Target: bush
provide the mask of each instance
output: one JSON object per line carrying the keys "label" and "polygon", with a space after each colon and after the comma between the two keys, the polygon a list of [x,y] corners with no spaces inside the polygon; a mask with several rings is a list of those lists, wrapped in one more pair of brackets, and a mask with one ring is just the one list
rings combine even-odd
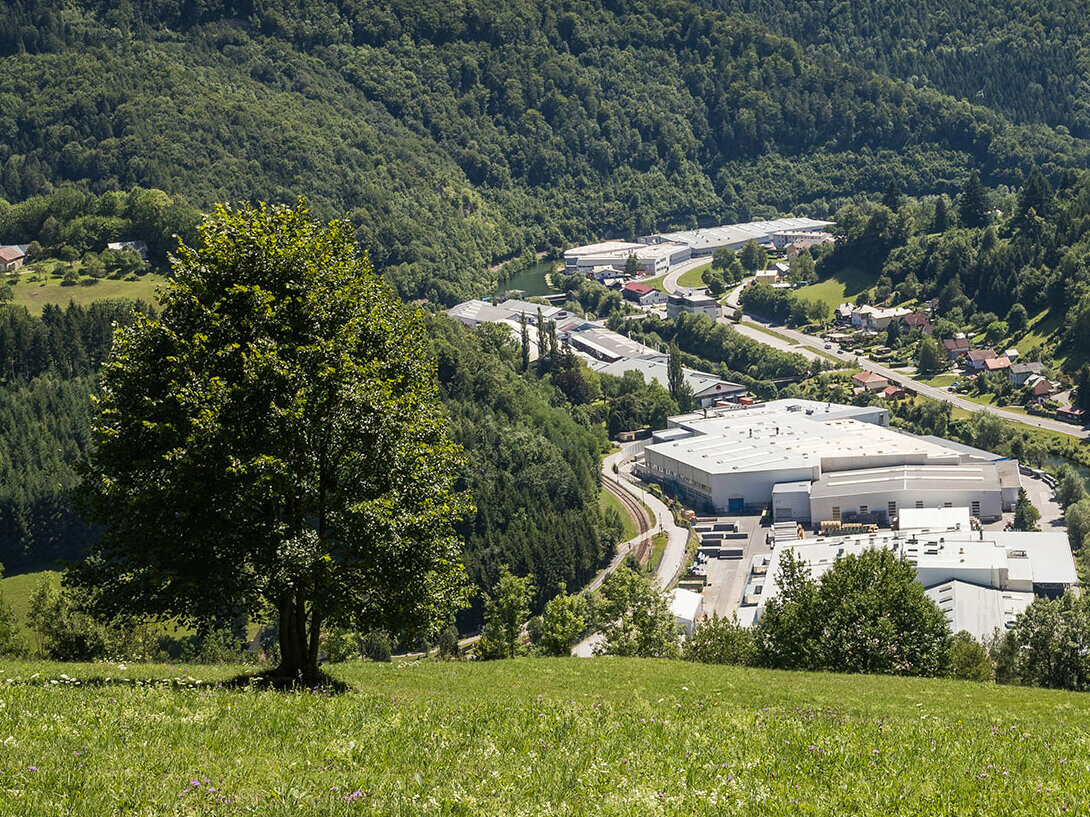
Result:
{"label": "bush", "polygon": [[995,675],[993,665],[985,648],[966,631],[960,631],[951,640],[949,657],[950,665],[950,675],[955,678],[981,682],[993,681]]}
{"label": "bush", "polygon": [[376,630],[371,632],[363,639],[362,650],[365,657],[375,662],[390,662],[392,658],[392,645],[390,635],[385,630]]}

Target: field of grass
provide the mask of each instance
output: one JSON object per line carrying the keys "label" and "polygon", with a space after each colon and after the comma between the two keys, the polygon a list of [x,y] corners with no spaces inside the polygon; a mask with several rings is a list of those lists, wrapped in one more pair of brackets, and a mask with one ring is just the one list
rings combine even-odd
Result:
{"label": "field of grass", "polygon": [[1090,798],[1090,696],[947,681],[773,672],[635,659],[523,659],[490,663],[351,664],[334,670],[351,691],[280,693],[223,685],[241,668],[0,663],[0,678],[8,679],[0,711],[0,800],[7,815],[199,814],[324,815],[782,815],[1085,814]]}
{"label": "field of grass", "polygon": [[948,386],[959,380],[960,376],[956,374],[949,373],[947,374],[941,374],[928,378],[918,378],[918,382],[930,386],[940,388]]}
{"label": "field of grass", "polygon": [[29,607],[30,597],[42,578],[51,575],[60,576],[56,571],[41,571],[4,577],[0,582],[4,599],[11,605],[16,615],[18,627],[23,627]]}
{"label": "field of grass", "polygon": [[678,285],[684,287],[698,287],[704,285],[703,274],[711,269],[711,264],[708,263],[683,273],[678,279]]}
{"label": "field of grass", "polygon": [[137,280],[131,281],[104,278],[91,285],[86,284],[87,279],[75,286],[62,286],[59,278],[50,277],[41,283],[34,282],[29,275],[21,276],[19,283],[13,287],[14,303],[25,306],[34,315],[40,314],[44,305],[52,304],[64,307],[71,301],[84,306],[94,301],[113,298],[141,299],[150,303],[157,302],[155,289],[164,282],[165,278],[150,272]]}
{"label": "field of grass", "polygon": [[666,276],[664,275],[653,278],[639,281],[641,283],[664,292],[666,291],[663,283]]}
{"label": "field of grass", "polygon": [[623,521],[624,525],[621,541],[627,541],[638,535],[638,530],[635,522],[632,518],[626,507],[608,490],[602,489],[599,495],[599,504],[603,511],[608,508],[612,508],[616,510]]}
{"label": "field of grass", "polygon": [[799,296],[821,301],[829,305],[830,310],[835,308],[846,301],[853,301],[859,293],[874,286],[875,277],[856,268],[843,271],[839,276],[829,278],[816,284],[800,288],[796,292]]}

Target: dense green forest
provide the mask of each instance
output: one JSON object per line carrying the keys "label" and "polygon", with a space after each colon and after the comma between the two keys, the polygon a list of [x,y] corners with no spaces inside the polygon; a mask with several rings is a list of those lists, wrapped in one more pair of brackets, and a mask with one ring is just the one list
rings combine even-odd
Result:
{"label": "dense green forest", "polygon": [[493,263],[531,248],[546,249],[594,235],[620,235],[791,211],[825,215],[858,195],[883,190],[895,178],[908,194],[953,193],[973,167],[989,186],[1019,185],[1033,164],[1050,174],[1087,164],[1087,143],[1039,125],[1013,125],[997,112],[869,73],[770,33],[758,24],[677,0],[450,2],[335,0],[232,2],[18,0],[0,25],[0,131],[0,195],[13,203],[67,184],[96,192],[154,188],[204,209],[223,199],[284,201],[306,191],[320,215],[349,214],[378,265],[406,296],[448,302],[487,291]]}
{"label": "dense green forest", "polygon": [[[553,594],[560,581],[576,587],[590,578],[619,539],[621,520],[603,517],[597,501],[599,457],[607,445],[603,427],[577,423],[550,383],[520,374],[521,351],[502,332],[470,332],[438,315],[429,322],[442,395],[451,419],[454,437],[465,449],[462,486],[471,490],[477,510],[462,526],[470,578],[478,587],[491,587],[502,565],[538,576],[542,602]],[[4,386],[0,391],[0,527],[0,561],[9,571],[44,566],[58,559],[75,558],[96,534],[74,512],[67,492],[76,484],[76,464],[90,442],[91,397],[97,390],[97,371],[110,347],[113,325],[131,320],[133,303],[102,301],[87,309],[46,307],[41,318],[31,317],[23,307],[0,306],[0,357]],[[480,611],[477,606],[466,613],[462,624],[478,623]]]}
{"label": "dense green forest", "polygon": [[847,3],[836,0],[709,0],[704,4],[733,13],[746,14],[819,54],[830,55],[861,67],[991,107],[1018,122],[1040,122],[1065,127],[1083,139],[1090,135],[1090,100],[1088,96],[1087,70],[1090,65],[1090,21],[1084,4],[1069,0],[963,0],[953,3],[936,0],[875,0]]}

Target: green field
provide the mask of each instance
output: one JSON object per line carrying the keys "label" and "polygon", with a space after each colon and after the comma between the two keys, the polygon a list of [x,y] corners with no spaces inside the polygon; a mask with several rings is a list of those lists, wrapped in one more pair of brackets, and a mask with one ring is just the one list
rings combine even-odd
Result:
{"label": "green field", "polygon": [[929,378],[917,378],[918,382],[933,387],[942,388],[951,385],[960,379],[960,375],[954,374],[940,374]]}
{"label": "green field", "polygon": [[71,301],[84,306],[94,301],[113,298],[141,299],[152,304],[157,301],[155,289],[166,280],[162,277],[151,272],[134,281],[103,278],[90,285],[86,283],[89,279],[84,278],[80,284],[73,286],[62,286],[59,278],[49,277],[45,283],[34,282],[29,275],[22,275],[18,284],[13,287],[14,303],[25,306],[33,314],[40,314],[44,305],[52,304],[64,307]]}
{"label": "green field", "polygon": [[39,572],[27,573],[11,576],[7,576],[0,581],[3,597],[11,606],[16,616],[16,633],[27,634],[26,616],[29,609],[30,597],[42,578],[48,575],[60,575],[54,571],[41,571]]}
{"label": "green field", "polygon": [[642,280],[642,279],[638,282],[653,288],[664,292],[666,291],[663,283],[666,276],[664,275],[653,278]]}
{"label": "green field", "polygon": [[703,274],[711,269],[711,264],[708,263],[688,271],[679,276],[677,283],[682,287],[698,287],[704,285]]}
{"label": "green field", "polygon": [[826,303],[832,311],[844,301],[853,301],[860,292],[873,287],[875,276],[870,275],[856,268],[852,268],[818,283],[797,289],[795,294],[813,300],[815,299]]}
{"label": "green field", "polygon": [[323,815],[837,815],[1008,815],[1085,814],[1090,798],[1090,696],[961,682],[761,671],[636,659],[521,659],[488,663],[341,664],[334,672],[351,687],[347,693],[281,693],[223,686],[240,668],[0,663],[6,686],[0,708],[0,801],[4,815],[200,814]]}
{"label": "green field", "polygon": [[637,536],[638,530],[635,522],[632,518],[626,507],[611,493],[608,490],[602,489],[599,495],[599,503],[602,509],[612,508],[616,510],[623,521],[624,525],[621,542],[627,541]]}

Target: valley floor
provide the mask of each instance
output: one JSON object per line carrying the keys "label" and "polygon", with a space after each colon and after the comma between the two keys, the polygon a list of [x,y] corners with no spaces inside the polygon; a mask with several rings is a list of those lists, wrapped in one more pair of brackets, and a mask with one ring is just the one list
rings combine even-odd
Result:
{"label": "valley floor", "polygon": [[338,665],[334,673],[351,687],[349,693],[281,693],[224,686],[242,668],[49,664],[0,661],[0,815],[218,814],[304,815],[309,814],[714,814],[1025,815],[1085,813],[1090,799],[1090,696],[962,682],[775,672],[642,660],[526,659],[485,664],[430,662]]}

